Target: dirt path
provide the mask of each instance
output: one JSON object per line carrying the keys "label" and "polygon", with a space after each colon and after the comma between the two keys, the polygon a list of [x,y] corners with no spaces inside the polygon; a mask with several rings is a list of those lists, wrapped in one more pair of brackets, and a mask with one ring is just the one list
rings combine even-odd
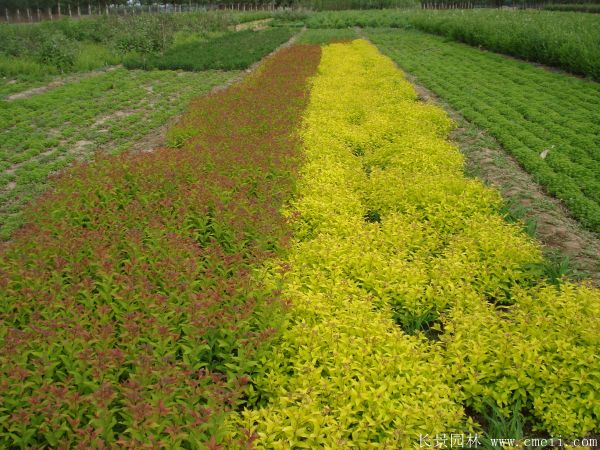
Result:
{"label": "dirt path", "polygon": [[15,93],[4,98],[4,100],[9,101],[28,98],[37,95],[47,92],[53,89],[69,83],[76,82],[88,78],[96,76],[115,70],[122,66],[109,66],[109,67],[97,70],[67,76],[53,81],[45,85],[33,88],[23,91]]}
{"label": "dirt path", "polygon": [[415,78],[406,73],[407,79],[414,85],[421,100],[427,102],[432,102],[444,108],[458,125],[451,135],[451,139],[458,145],[466,160],[466,170],[469,175],[477,177],[499,190],[513,211],[522,210],[524,220],[532,220],[535,224],[535,234],[548,254],[556,254],[568,257],[576,276],[589,277],[596,285],[600,287],[600,241],[599,237],[581,227],[579,223],[570,216],[569,212],[559,200],[547,194],[501,145],[484,130],[477,127],[466,120],[445,102],[430,91],[417,83]]}

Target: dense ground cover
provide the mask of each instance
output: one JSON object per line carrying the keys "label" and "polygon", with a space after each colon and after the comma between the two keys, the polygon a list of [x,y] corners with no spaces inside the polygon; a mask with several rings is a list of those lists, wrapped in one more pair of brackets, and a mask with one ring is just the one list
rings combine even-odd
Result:
{"label": "dense ground cover", "polygon": [[548,192],[562,200],[572,213],[584,226],[593,231],[600,232],[600,155],[597,150],[600,145],[600,88],[598,84],[551,72],[520,62],[458,44],[445,42],[440,38],[421,33],[398,30],[379,31],[371,30],[367,34],[405,70],[415,75],[421,83],[446,100],[468,120],[488,130]]}
{"label": "dense ground cover", "polygon": [[302,33],[298,39],[298,43],[322,44],[326,44],[332,42],[336,42],[352,40],[358,38],[358,32],[354,29],[308,29]]}
{"label": "dense ground cover", "polygon": [[130,57],[125,60],[125,66],[130,69],[134,68],[172,70],[180,69],[191,71],[199,71],[211,69],[234,70],[247,68],[274,50],[280,45],[290,39],[292,32],[285,28],[275,28],[262,31],[247,30],[226,34],[220,37],[203,42],[190,42],[175,46],[168,50],[164,54],[145,58],[137,57]]}
{"label": "dense ground cover", "polygon": [[157,72],[130,71],[119,69],[58,87],[46,93],[15,101],[0,101],[0,239],[7,239],[12,231],[22,224],[22,210],[25,204],[45,190],[48,185],[48,176],[67,167],[76,160],[89,159],[99,147],[111,152],[120,152],[153,129],[165,123],[169,118],[183,110],[192,97],[199,95],[235,76],[236,72],[175,73],[171,71]]}
{"label": "dense ground cover", "polygon": [[275,314],[281,307],[275,291],[256,278],[253,270],[286,243],[287,227],[279,209],[292,192],[294,175],[299,159],[298,137],[294,132],[307,99],[307,79],[316,69],[320,55],[319,47],[304,46],[280,51],[241,84],[194,102],[180,126],[196,128],[179,149],[159,149],[152,153],[102,157],[90,164],[76,166],[56,182],[55,189],[28,209],[28,223],[0,252],[0,317],[0,393],[2,400],[0,447],[61,447],[102,448],[111,447],[216,448],[224,439],[223,415],[240,405],[242,392],[254,370],[261,348],[278,322]]}
{"label": "dense ground cover", "polygon": [[435,11],[430,10],[380,11],[357,11],[323,12],[312,14],[306,21],[308,26],[314,28],[380,27],[414,28],[444,36],[450,39],[485,48],[490,50],[515,56],[520,58],[561,68],[574,73],[588,76],[600,81],[600,16],[588,14],[569,13],[559,14],[541,11],[510,11],[484,9],[480,10],[457,10]]}
{"label": "dense ground cover", "polygon": [[503,221],[501,197],[481,182],[464,176],[462,155],[446,138],[453,125],[441,108],[417,102],[415,91],[390,61],[364,41],[326,46],[303,121],[305,161],[298,184],[298,197],[287,211],[293,221],[294,241],[286,258],[272,264],[269,280],[292,302],[286,329],[262,360],[249,394],[261,407],[241,412],[236,421],[258,434],[258,448],[417,448],[441,434],[480,432],[478,420],[490,431],[494,414],[512,416],[513,429],[499,429],[500,437],[520,438],[519,427],[556,436],[580,437],[598,428],[600,417],[596,397],[600,383],[599,339],[600,333],[600,291],[562,281],[559,286],[545,282],[539,246],[516,225]]}
{"label": "dense ground cover", "polygon": [[600,13],[600,4],[589,3],[587,4],[549,4],[544,6],[543,10],[562,12],[571,12],[594,13]]}

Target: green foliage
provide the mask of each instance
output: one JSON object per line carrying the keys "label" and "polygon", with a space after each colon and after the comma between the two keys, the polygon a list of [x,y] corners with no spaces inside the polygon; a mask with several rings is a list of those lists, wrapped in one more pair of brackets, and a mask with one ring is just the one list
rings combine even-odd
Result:
{"label": "green foliage", "polygon": [[[75,20],[67,19],[24,25],[0,25],[0,58],[10,57],[10,69],[3,72],[19,80],[46,80],[48,76],[25,62],[32,60],[51,68],[47,72],[68,72],[89,70],[119,63],[125,54],[132,52],[143,55],[163,52],[172,45],[176,34],[200,34],[226,31],[229,26],[245,19],[243,14],[235,15],[219,11],[182,14],[149,14],[118,16],[100,16]],[[26,63],[20,64],[20,58]]]}
{"label": "green foliage", "polygon": [[310,10],[317,11],[353,10],[365,10],[391,8],[396,9],[417,8],[421,4],[416,0],[299,0],[298,3]]}
{"label": "green foliage", "polygon": [[245,69],[272,51],[290,38],[292,34],[290,30],[283,28],[275,28],[262,31],[246,30],[234,33],[230,33],[205,42],[190,42],[173,47],[160,56],[140,57],[128,57],[123,64],[130,69],[142,68],[147,69],[175,70],[180,69],[191,71],[199,71],[211,69],[232,70]]}
{"label": "green foliage", "polygon": [[102,45],[91,43],[84,43],[79,46],[79,50],[74,63],[73,69],[78,72],[84,72],[108,66],[116,65],[121,62],[121,56],[115,51],[113,51],[107,47]]}
{"label": "green foliage", "polygon": [[526,63],[507,59],[496,54],[484,52],[419,32],[399,30],[370,30],[368,35],[403,68],[417,77],[419,81],[445,100],[468,120],[489,131],[548,192],[563,201],[575,217],[588,229],[598,232],[600,228],[600,157],[595,150],[599,128],[597,117],[600,109],[600,88],[597,83],[581,80],[567,75],[549,72]]}
{"label": "green foliage", "polygon": [[39,43],[39,49],[37,55],[39,62],[43,64],[56,67],[60,72],[67,72],[74,66],[76,57],[75,48],[73,44],[60,33],[56,33],[45,37],[43,41]]}
{"label": "green foliage", "polygon": [[419,30],[444,36],[449,39],[511,55],[524,59],[558,67],[571,72],[600,80],[600,16],[573,13],[557,14],[541,11],[507,11],[483,9],[479,10],[449,10],[445,11],[425,10],[399,11],[360,11],[322,12],[311,15],[306,22],[310,28],[389,27]]}
{"label": "green foliage", "polygon": [[485,436],[480,440],[485,450],[503,450],[501,447],[493,443],[491,439],[513,439],[517,441],[525,437],[525,419],[521,412],[521,407],[518,401],[512,406],[508,419],[497,406],[494,402],[490,401],[484,403],[482,414],[486,423],[486,429]]}
{"label": "green foliage", "polygon": [[[57,73],[56,67],[44,65],[34,59],[22,57],[5,56],[5,57],[0,58],[0,77],[6,77],[11,79],[18,76],[22,77],[24,79],[43,79],[48,75]],[[16,87],[17,90],[21,88]]]}
{"label": "green foliage", "polygon": [[593,13],[600,13],[600,4],[588,3],[590,4],[548,4],[543,7],[543,9],[549,11],[570,12]]}
{"label": "green foliage", "polygon": [[353,29],[308,29],[302,34],[298,40],[299,43],[316,44],[327,44],[333,42],[349,41],[358,38],[357,32]]}

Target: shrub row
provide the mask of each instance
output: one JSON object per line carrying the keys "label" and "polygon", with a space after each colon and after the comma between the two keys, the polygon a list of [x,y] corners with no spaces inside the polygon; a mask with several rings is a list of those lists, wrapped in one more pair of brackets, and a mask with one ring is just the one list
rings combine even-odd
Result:
{"label": "shrub row", "polygon": [[173,47],[160,56],[141,57],[137,56],[125,59],[124,65],[130,69],[148,69],[201,71],[211,69],[233,70],[238,69],[245,69],[271,52],[291,37],[293,32],[285,28],[275,28],[262,31],[247,30],[229,34],[204,42],[191,42]]}
{"label": "shrub row", "polygon": [[489,131],[548,192],[563,201],[575,217],[587,228],[596,232],[600,232],[600,156],[596,150],[600,125],[597,119],[597,112],[600,108],[600,86],[594,82],[589,82],[566,75],[549,72],[522,62],[509,60],[493,53],[482,52],[459,44],[444,42],[441,38],[417,32],[372,30],[368,35],[403,68],[418,77],[419,81],[439,95],[468,120]]}
{"label": "shrub row", "polygon": [[[107,448],[120,446],[130,448],[215,448],[225,440],[224,416],[243,401],[242,394],[255,368],[262,348],[274,331],[282,305],[276,291],[256,278],[254,269],[278,252],[287,240],[287,226],[278,210],[292,192],[294,175],[299,159],[298,137],[293,134],[308,97],[307,78],[317,69],[320,48],[304,46],[285,50],[270,59],[242,84],[194,102],[187,116],[186,126],[197,125],[197,133],[179,149],[159,149],[150,154],[132,154],[101,158],[89,165],[78,166],[57,181],[55,188],[28,211],[29,222],[0,253],[0,318],[0,394],[2,398],[0,446],[4,448]],[[199,117],[210,119],[211,129],[195,121]]]}
{"label": "shrub row", "polygon": [[545,284],[540,268],[540,248],[515,225],[502,220],[500,194],[463,175],[463,160],[458,150],[445,139],[453,125],[441,108],[417,102],[415,92],[390,61],[364,40],[351,43],[325,46],[318,74],[314,79],[303,129],[305,160],[298,187],[299,195],[287,212],[293,219],[295,242],[286,258],[272,265],[268,278],[291,302],[287,327],[270,352],[263,357],[249,394],[260,407],[233,417],[256,436],[259,448],[412,448],[421,445],[419,436],[454,432],[475,433],[482,430],[477,422],[490,403],[502,416],[520,410],[534,429],[565,436],[582,436],[598,427],[600,416],[595,396],[600,386],[600,362],[597,354],[600,332],[600,291],[564,282],[560,287]]}
{"label": "shrub row", "polygon": [[349,11],[316,13],[308,18],[307,25],[312,28],[380,27],[415,28],[423,31],[441,35],[450,39],[528,60],[561,68],[567,71],[600,80],[600,17],[595,15],[584,15],[576,13],[555,14],[547,11],[507,11],[482,9],[473,10],[421,11],[417,10],[397,11]]}
{"label": "shrub row", "polygon": [[548,11],[569,12],[594,13],[600,13],[600,4],[588,3],[590,4],[551,4],[545,5],[543,9]]}

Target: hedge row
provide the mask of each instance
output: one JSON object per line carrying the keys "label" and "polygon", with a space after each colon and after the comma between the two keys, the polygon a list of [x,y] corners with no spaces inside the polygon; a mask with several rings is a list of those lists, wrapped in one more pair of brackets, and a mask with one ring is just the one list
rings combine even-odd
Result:
{"label": "hedge row", "polygon": [[[320,55],[319,47],[303,46],[285,50],[265,62],[258,71],[241,84],[195,102],[188,113],[186,124],[201,116],[212,124],[208,130],[197,123],[197,133],[178,149],[160,149],[151,153],[99,158],[95,163],[76,167],[57,182],[55,188],[28,211],[29,223],[0,253],[0,397],[0,447],[7,448],[148,448],[214,448],[225,440],[224,416],[245,401],[242,396],[263,348],[278,324],[282,305],[276,291],[256,278],[254,270],[283,247],[289,236],[285,221],[278,211],[294,189],[293,179],[299,160],[299,143],[295,131],[308,97],[307,79],[316,69]],[[227,445],[242,445],[250,436],[243,436]]]}
{"label": "hedge row", "polygon": [[600,377],[598,350],[600,331],[600,291],[567,283],[549,286],[544,280],[539,246],[516,226],[502,220],[500,194],[463,175],[463,156],[446,138],[453,125],[441,108],[417,102],[415,91],[388,59],[364,41],[326,46],[303,121],[305,160],[298,187],[298,197],[287,213],[293,220],[295,241],[287,258],[272,264],[269,280],[292,302],[287,327],[268,355],[264,355],[249,394],[262,408],[245,409],[236,420],[257,436],[258,448],[411,448],[420,446],[420,435],[480,432],[490,424],[478,423],[492,408],[501,415],[523,414],[532,429],[562,436],[582,436],[598,427],[600,416],[597,400]]}
{"label": "hedge row", "polygon": [[261,31],[246,30],[238,32],[226,34],[220,37],[203,42],[190,42],[176,46],[168,50],[162,55],[142,57],[144,56],[131,57],[125,60],[124,65],[130,69],[146,69],[202,71],[211,69],[230,70],[245,69],[265,56],[291,38],[292,32],[286,28],[273,28]]}
{"label": "hedge row", "polygon": [[308,28],[338,28],[359,27],[417,29],[422,31],[436,34],[452,40],[493,51],[560,68],[573,73],[600,80],[600,17],[592,14],[568,13],[557,14],[550,11],[541,11],[525,10],[512,11],[484,8],[467,10],[422,10],[344,11],[329,11],[312,14],[306,21]]}

